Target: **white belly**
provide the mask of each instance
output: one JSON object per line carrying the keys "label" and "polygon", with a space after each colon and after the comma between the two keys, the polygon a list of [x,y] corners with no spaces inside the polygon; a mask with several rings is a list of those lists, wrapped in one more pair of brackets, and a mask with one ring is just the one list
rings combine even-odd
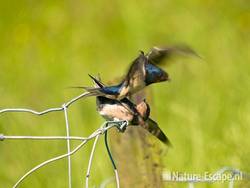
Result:
{"label": "white belly", "polygon": [[102,109],[99,111],[100,115],[102,115],[105,119],[110,120],[123,120],[132,121],[133,117],[133,114],[123,106],[121,105],[111,105],[107,104],[105,105],[104,105]]}

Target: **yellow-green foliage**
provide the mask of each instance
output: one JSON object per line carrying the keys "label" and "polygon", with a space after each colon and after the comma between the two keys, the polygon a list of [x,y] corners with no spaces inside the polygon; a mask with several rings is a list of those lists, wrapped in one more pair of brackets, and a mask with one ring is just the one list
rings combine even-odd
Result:
{"label": "yellow-green foliage", "polygon": [[[166,169],[173,171],[199,172],[208,171],[212,172],[223,166],[230,166],[250,172],[250,144],[249,140],[250,132],[250,52],[250,12],[249,1],[245,0],[201,1],[203,0],[183,1],[179,0],[173,1],[144,1],[140,0],[116,1],[32,1],[24,0],[20,1],[0,1],[0,108],[15,107],[25,107],[41,110],[51,107],[57,107],[74,96],[80,94],[80,90],[64,89],[69,86],[87,86],[92,84],[86,73],[96,74],[100,73],[105,82],[121,76],[127,69],[130,63],[138,54],[140,50],[147,50],[154,45],[182,43],[188,44],[204,57],[204,61],[181,58],[169,67],[165,67],[170,74],[171,82],[151,86],[151,92],[153,96],[152,115],[169,137],[174,146],[163,159]],[[0,187],[11,187],[20,176],[34,166],[47,159],[66,152],[66,141],[8,141],[0,142]],[[58,112],[40,117],[18,113],[0,115],[0,132],[9,135],[65,135],[65,128],[63,114]],[[71,130],[71,135],[86,136],[96,129],[104,121],[95,111],[95,102],[93,97],[79,102],[69,109],[69,118]],[[21,187],[67,187],[67,160],[62,160],[41,169],[26,180]],[[113,175],[109,161],[103,143],[99,143],[91,177],[91,184],[96,185]],[[73,157],[73,187],[82,187],[87,166],[91,145],[88,145]],[[207,185],[203,184],[199,187],[226,187],[226,184]]]}

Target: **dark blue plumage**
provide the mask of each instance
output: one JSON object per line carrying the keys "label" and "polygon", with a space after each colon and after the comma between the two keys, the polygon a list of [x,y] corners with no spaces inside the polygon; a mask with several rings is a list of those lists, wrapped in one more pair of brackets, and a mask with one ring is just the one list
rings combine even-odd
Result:
{"label": "dark blue plumage", "polygon": [[156,81],[164,81],[168,79],[169,79],[169,77],[167,73],[158,67],[150,63],[146,63],[145,66],[146,73],[145,80],[146,85],[150,85],[151,84],[156,83]]}
{"label": "dark blue plumage", "polygon": [[121,85],[120,83],[119,85],[115,86],[105,87],[101,89],[102,92],[108,95],[119,95],[119,91],[120,91],[122,86]]}
{"label": "dark blue plumage", "polygon": [[140,54],[132,63],[129,69],[127,74],[120,84],[112,86],[108,86],[101,88],[89,88],[85,87],[86,91],[90,92],[90,96],[104,96],[111,99],[115,99],[120,100],[128,96],[130,96],[137,92],[141,90],[145,87],[151,84],[165,81],[169,80],[168,74],[163,70],[156,65],[162,64],[163,60],[169,58],[174,54],[181,55],[185,54],[191,55],[198,56],[192,49],[186,46],[173,46],[171,47],[162,47],[164,48],[154,47],[146,56],[142,51]]}
{"label": "dark blue plumage", "polygon": [[155,65],[149,63],[147,57],[142,53],[141,53],[138,58],[136,58],[130,67],[128,73],[120,84],[112,86],[108,86],[101,88],[84,88],[91,93],[96,96],[104,96],[108,98],[121,100],[122,99],[139,91],[149,84],[160,82],[168,80],[168,74],[163,70]]}

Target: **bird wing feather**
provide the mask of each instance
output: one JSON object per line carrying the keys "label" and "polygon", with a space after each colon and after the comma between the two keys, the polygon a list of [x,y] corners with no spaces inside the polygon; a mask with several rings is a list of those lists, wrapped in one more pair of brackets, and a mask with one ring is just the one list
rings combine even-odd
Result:
{"label": "bird wing feather", "polygon": [[147,60],[143,53],[141,53],[140,56],[135,59],[131,65],[127,74],[123,82],[124,86],[127,87],[135,88],[142,87],[144,86],[145,74],[145,63]]}
{"label": "bird wing feather", "polygon": [[163,60],[166,60],[172,57],[172,56],[179,55],[183,55],[192,56],[196,57],[201,58],[193,49],[185,45],[175,45],[177,46],[159,47],[153,47],[149,53],[148,52],[147,57],[150,63],[156,64],[160,64],[166,61]]}

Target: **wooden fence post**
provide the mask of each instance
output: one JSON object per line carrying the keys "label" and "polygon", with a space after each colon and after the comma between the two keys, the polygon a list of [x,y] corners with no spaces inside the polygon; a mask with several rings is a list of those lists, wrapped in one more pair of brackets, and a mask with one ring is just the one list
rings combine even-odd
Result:
{"label": "wooden fence post", "polygon": [[112,131],[110,138],[111,148],[117,167],[119,173],[120,181],[121,188],[129,188],[133,187],[140,188],[159,188],[163,187],[162,176],[162,169],[163,167],[161,159],[161,155],[163,151],[162,144],[152,136],[148,132],[142,128],[138,126],[129,126],[125,132],[121,134],[116,131]]}

